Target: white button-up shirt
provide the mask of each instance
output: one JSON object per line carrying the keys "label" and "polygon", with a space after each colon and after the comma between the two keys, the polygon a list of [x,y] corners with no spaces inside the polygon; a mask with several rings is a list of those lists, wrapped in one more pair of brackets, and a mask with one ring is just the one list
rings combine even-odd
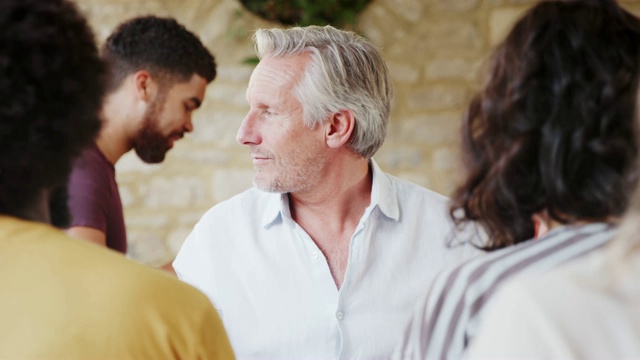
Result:
{"label": "white button-up shirt", "polygon": [[417,300],[441,269],[457,264],[475,252],[468,247],[447,248],[447,240],[452,228],[448,215],[447,199],[441,195],[383,173],[372,159],[373,177],[371,199],[350,241],[348,264],[342,286],[337,289],[324,255],[307,233],[291,218],[287,195],[262,192],[253,188],[213,207],[202,218],[186,240],[173,265],[180,279],[197,287],[210,298],[222,318],[237,357],[243,359],[388,359],[400,338]]}

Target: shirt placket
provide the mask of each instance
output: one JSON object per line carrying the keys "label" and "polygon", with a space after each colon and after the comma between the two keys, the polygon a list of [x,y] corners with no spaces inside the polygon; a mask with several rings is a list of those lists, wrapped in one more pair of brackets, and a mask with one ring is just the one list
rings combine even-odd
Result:
{"label": "shirt placket", "polygon": [[347,336],[348,329],[357,329],[358,325],[349,320],[349,312],[357,310],[351,307],[347,308],[349,296],[352,292],[357,290],[358,284],[353,283],[351,274],[358,272],[361,265],[361,246],[367,233],[365,230],[366,221],[371,213],[371,208],[367,208],[350,240],[349,249],[348,261],[344,279],[342,286],[338,294],[336,317],[341,338],[341,344],[337,359],[348,359],[352,358],[351,344],[347,343],[347,339],[353,338],[353,336]]}

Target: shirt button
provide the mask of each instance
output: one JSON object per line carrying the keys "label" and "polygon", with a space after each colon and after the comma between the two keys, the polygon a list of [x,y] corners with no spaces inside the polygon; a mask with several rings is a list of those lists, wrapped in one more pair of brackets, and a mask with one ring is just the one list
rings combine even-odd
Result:
{"label": "shirt button", "polygon": [[319,255],[318,252],[313,251],[311,255],[312,259],[318,259]]}
{"label": "shirt button", "polygon": [[344,313],[339,311],[339,312],[336,313],[336,318],[339,320],[343,320],[344,318]]}

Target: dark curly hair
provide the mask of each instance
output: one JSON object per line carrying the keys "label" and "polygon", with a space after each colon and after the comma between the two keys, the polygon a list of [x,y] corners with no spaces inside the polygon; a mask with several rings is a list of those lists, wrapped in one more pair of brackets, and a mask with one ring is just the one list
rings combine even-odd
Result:
{"label": "dark curly hair", "polygon": [[108,38],[102,48],[102,56],[109,64],[111,73],[110,78],[109,91],[115,91],[122,83],[126,77],[142,69],[146,70],[161,80],[186,81],[196,74],[210,82],[216,77],[216,64],[213,56],[204,46],[196,36],[172,18],[162,18],[154,16],[145,16],[132,19],[120,24]]}
{"label": "dark curly hair", "polygon": [[85,19],[71,2],[64,0],[1,0],[0,5],[0,94],[0,213],[22,217],[43,191],[65,183],[71,168],[73,160],[85,146],[92,142],[101,125],[98,115],[103,95],[106,66],[100,58],[93,34]]}
{"label": "dark curly hair", "polygon": [[598,221],[622,214],[628,202],[629,191],[635,182],[627,172],[637,153],[634,116],[640,60],[640,20],[609,0],[581,0],[577,1],[544,1],[535,6],[519,21],[492,56],[488,78],[484,87],[471,101],[463,121],[463,154],[467,173],[466,178],[452,195],[451,216],[459,227],[476,220],[488,233],[488,242],[476,246],[486,250],[494,250],[528,240],[534,236],[533,214],[546,210],[551,218],[563,224],[579,221]]}

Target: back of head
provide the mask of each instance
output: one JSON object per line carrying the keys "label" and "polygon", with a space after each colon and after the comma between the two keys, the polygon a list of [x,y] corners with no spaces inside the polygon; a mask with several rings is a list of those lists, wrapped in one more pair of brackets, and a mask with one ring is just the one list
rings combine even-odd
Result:
{"label": "back of head", "polygon": [[42,191],[65,183],[75,156],[93,140],[100,127],[98,115],[104,89],[105,67],[99,57],[93,35],[84,18],[72,3],[65,0],[2,0],[0,4],[0,87],[0,213],[21,216],[33,203]]}
{"label": "back of head", "polygon": [[493,55],[487,82],[470,104],[463,125],[463,148],[467,171],[466,180],[453,195],[452,216],[459,225],[467,221],[479,221],[490,235],[486,249],[500,248],[532,238],[534,234],[533,214],[546,210],[551,218],[561,223],[602,220],[620,215],[626,208],[629,190],[632,182],[626,173],[637,153],[634,121],[635,97],[640,66],[640,20],[609,0],[580,0],[576,1],[544,1],[535,6],[519,21]]}
{"label": "back of head", "polygon": [[151,16],[145,16],[132,19],[120,24],[108,38],[102,48],[102,56],[109,63],[110,73],[109,92],[115,91],[122,83],[126,77],[140,70],[146,70],[159,79],[182,82],[189,80],[195,73],[210,82],[216,77],[216,65],[213,55],[208,51],[197,37],[174,19]]}
{"label": "back of head", "polygon": [[386,64],[380,52],[364,38],[352,32],[339,30],[329,26],[310,26],[287,29],[262,29],[257,31],[254,36],[258,57],[284,57],[308,53],[312,59],[294,92],[303,107],[304,120],[309,127],[313,127],[324,122],[332,114],[342,110],[351,110],[355,116],[356,124],[349,143],[350,148],[357,154],[367,159],[371,157],[382,145],[386,136],[391,101],[393,97],[393,89]]}

